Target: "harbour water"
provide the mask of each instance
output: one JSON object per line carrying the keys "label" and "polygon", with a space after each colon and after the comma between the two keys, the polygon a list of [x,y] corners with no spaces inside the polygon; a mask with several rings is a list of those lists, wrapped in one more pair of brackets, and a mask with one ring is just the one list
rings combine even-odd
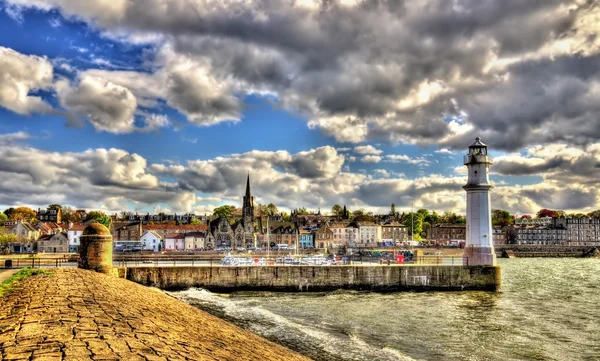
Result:
{"label": "harbour water", "polygon": [[588,360],[600,360],[600,259],[566,259],[531,258],[527,259],[504,259],[499,262],[503,269],[503,283],[501,292],[413,292],[386,294],[340,291],[323,294],[298,293],[292,294],[253,293],[220,295],[197,289],[171,293],[180,299],[317,360]]}

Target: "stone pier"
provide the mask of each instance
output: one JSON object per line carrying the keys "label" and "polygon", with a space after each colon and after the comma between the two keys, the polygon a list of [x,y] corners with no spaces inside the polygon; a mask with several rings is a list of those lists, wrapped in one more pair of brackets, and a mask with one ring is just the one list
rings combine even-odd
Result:
{"label": "stone pier", "polygon": [[219,266],[215,267],[204,266],[194,267],[132,267],[119,269],[119,276],[138,283],[167,290],[174,290],[199,287],[218,292],[251,291],[331,291],[339,289],[346,289],[383,292],[391,292],[407,290],[440,290],[445,291],[468,290],[481,290],[498,291],[501,281],[501,270],[499,266],[468,266],[414,265],[365,266],[260,266],[238,267]]}
{"label": "stone pier", "polygon": [[219,360],[242,361],[248,360],[265,361],[309,360],[308,358],[226,322],[173,298],[155,289],[148,288],[125,280],[86,270],[73,268],[69,269],[55,269],[53,274],[33,276],[17,283],[12,291],[0,298],[0,360],[126,360],[130,361],[169,360]]}

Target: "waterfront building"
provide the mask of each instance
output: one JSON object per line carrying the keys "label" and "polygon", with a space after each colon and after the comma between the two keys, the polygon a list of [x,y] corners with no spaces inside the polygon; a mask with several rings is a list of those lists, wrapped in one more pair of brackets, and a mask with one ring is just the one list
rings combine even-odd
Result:
{"label": "waterfront building", "polygon": [[307,230],[300,230],[299,235],[299,242],[300,248],[313,248],[315,247],[314,242],[313,233]]}
{"label": "waterfront building", "polygon": [[182,233],[170,233],[172,234],[167,234],[164,241],[165,250],[168,251],[181,251],[185,250],[185,243],[184,245],[185,235]]}
{"label": "waterfront building", "polygon": [[184,234],[184,246],[186,251],[196,251],[205,250],[205,232],[190,232]]}
{"label": "waterfront building", "polygon": [[322,249],[331,248],[334,242],[333,233],[332,229],[329,226],[325,225],[315,230],[313,239],[314,237],[315,248]]}
{"label": "waterfront building", "polygon": [[502,229],[498,228],[494,228],[492,232],[493,232],[493,240],[494,246],[499,245],[506,245],[507,243],[507,236],[506,232]]}
{"label": "waterfront building", "polygon": [[52,234],[41,236],[37,241],[37,248],[38,252],[43,253],[65,253],[69,251],[69,241],[66,233],[58,233],[56,234]]}
{"label": "waterfront building", "polygon": [[579,218],[571,217],[547,217],[542,219],[528,220],[521,220],[512,228],[508,231],[515,236],[509,243],[539,245],[562,245],[585,246],[600,246],[600,218],[596,217],[583,217]]}
{"label": "waterfront building", "polygon": [[397,222],[387,222],[381,226],[382,233],[381,237],[381,241],[385,244],[399,245],[404,242],[408,241],[409,237],[408,228],[402,224]]}
{"label": "waterfront building", "polygon": [[489,169],[492,163],[492,160],[487,151],[487,147],[478,136],[474,143],[469,146],[469,153],[464,158],[464,163],[467,167],[468,171],[468,176],[467,183],[463,188],[466,192],[467,223],[466,226],[466,241],[463,260],[469,265],[496,265],[496,258],[493,245],[490,197],[489,191],[492,187],[489,181]]}
{"label": "waterfront building", "polygon": [[466,238],[466,224],[455,224],[444,223],[440,224],[436,224],[429,227],[427,231],[427,240],[433,242],[446,245],[456,244],[457,245],[461,242],[465,242]]}
{"label": "waterfront building", "polygon": [[198,224],[194,225],[190,224],[183,224],[179,225],[173,224],[155,224],[151,225],[143,225],[142,228],[143,231],[152,231],[156,233],[163,240],[167,234],[172,233],[178,233],[201,232],[205,232],[208,230],[208,226],[205,224]]}
{"label": "waterfront building", "polygon": [[142,246],[143,250],[153,251],[154,252],[158,252],[162,250],[161,241],[161,236],[155,232],[151,230],[145,230],[140,238],[140,242]]}
{"label": "waterfront building", "polygon": [[69,252],[78,252],[79,250],[80,242],[80,238],[86,226],[84,225],[78,225],[80,224],[71,226],[67,232],[67,236],[69,245]]}
{"label": "waterfront building", "polygon": [[357,222],[359,233],[358,241],[356,245],[359,247],[372,247],[376,246],[382,242],[382,227],[374,222]]}
{"label": "waterfront building", "polygon": [[143,233],[142,230],[142,224],[139,220],[135,222],[111,222],[110,227],[110,231],[114,241],[139,241]]}
{"label": "waterfront building", "polygon": [[271,228],[270,232],[271,234],[271,242],[274,242],[276,244],[286,244],[289,246],[295,245],[296,240],[297,232],[296,228],[293,223],[286,223],[285,224]]}
{"label": "waterfront building", "polygon": [[329,228],[330,228],[333,234],[332,246],[337,247],[343,246],[352,247],[357,247],[359,242],[359,227],[355,223],[345,222],[337,222],[329,224]]}
{"label": "waterfront building", "polygon": [[42,222],[48,222],[61,223],[61,208],[55,209],[54,208],[50,209],[42,210],[38,208],[37,217],[38,220]]}
{"label": "waterfront building", "polygon": [[13,225],[9,225],[4,228],[4,232],[10,234],[14,234],[16,237],[16,241],[9,244],[8,247],[11,253],[18,253],[33,252],[37,246],[35,242],[40,236],[40,230],[35,227],[29,223],[23,221],[19,219]]}

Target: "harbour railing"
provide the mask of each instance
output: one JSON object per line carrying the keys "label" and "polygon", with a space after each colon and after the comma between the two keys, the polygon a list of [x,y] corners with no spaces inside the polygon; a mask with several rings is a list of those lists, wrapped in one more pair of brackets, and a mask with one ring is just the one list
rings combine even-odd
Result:
{"label": "harbour railing", "polygon": [[39,258],[35,258],[4,258],[0,260],[0,269],[21,268],[41,268],[64,267],[77,267],[77,257],[49,257]]}

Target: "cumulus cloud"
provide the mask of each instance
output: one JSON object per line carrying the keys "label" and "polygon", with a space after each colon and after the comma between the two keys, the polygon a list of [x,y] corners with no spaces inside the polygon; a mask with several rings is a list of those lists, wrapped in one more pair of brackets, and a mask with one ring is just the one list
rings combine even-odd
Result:
{"label": "cumulus cloud", "polygon": [[319,129],[340,141],[358,143],[375,138],[387,141],[457,148],[476,134],[486,137],[494,148],[514,150],[536,141],[565,141],[586,145],[598,140],[597,123],[600,112],[598,105],[600,38],[597,25],[600,8],[589,2],[553,0],[541,2],[506,1],[500,4],[470,0],[456,4],[441,0],[409,2],[286,1],[190,0],[167,2],[161,0],[95,1],[85,5],[73,0],[7,0],[14,11],[30,6],[45,11],[56,9],[65,17],[79,19],[122,41],[150,41],[159,49],[154,61],[163,77],[160,97],[187,116],[191,122],[200,125],[239,120],[243,95],[255,93],[275,95],[281,107],[305,115],[310,128]]}
{"label": "cumulus cloud", "polygon": [[19,204],[29,204],[42,206],[53,203],[70,204],[80,207],[91,208],[103,208],[113,210],[123,210],[107,205],[126,204],[126,201],[148,205],[159,203],[167,203],[180,212],[190,210],[196,199],[195,193],[187,190],[174,183],[165,183],[149,172],[146,160],[141,156],[118,149],[92,149],[82,152],[49,152],[26,147],[0,145],[4,157],[0,161],[0,204],[10,205]]}
{"label": "cumulus cloud", "polygon": [[115,133],[128,133],[134,131],[134,114],[137,107],[137,101],[134,95],[126,88],[100,78],[85,76],[77,85],[72,86],[65,81],[58,82],[56,88],[61,105],[65,108],[70,116],[70,125],[82,126],[82,119],[89,121],[95,129]]}
{"label": "cumulus cloud", "polygon": [[[101,208],[113,211],[159,206],[169,208],[176,212],[207,211],[222,203],[239,204],[244,191],[246,174],[250,173],[253,192],[257,203],[276,203],[281,209],[329,207],[336,203],[385,212],[394,201],[400,209],[408,210],[412,202],[417,207],[440,211],[449,210],[465,212],[464,193],[461,187],[466,183],[466,176],[423,175],[410,179],[389,170],[375,169],[372,173],[343,169],[344,158],[332,147],[323,147],[292,154],[286,151],[254,151],[202,160],[191,160],[181,164],[155,163],[150,165],[143,156],[120,149],[90,149],[83,152],[50,152],[14,144],[15,140],[26,141],[29,136],[25,133],[0,134],[0,150],[4,155],[0,161],[0,204],[7,205],[26,204],[41,206],[53,203],[69,204],[87,208]],[[592,169],[582,162],[585,153],[600,155],[600,147],[595,145],[579,151],[557,145],[550,149],[534,147],[523,158],[548,158],[552,154],[563,157],[567,166],[563,168],[547,167],[540,183],[522,186],[496,182],[497,187],[492,190],[492,204],[494,208],[503,208],[516,213],[533,213],[542,208],[557,208],[572,211],[592,211],[598,203],[600,195],[595,183],[581,181],[590,175],[582,176],[576,173],[585,170],[596,175],[598,167]],[[507,172],[508,159],[497,161],[499,172]],[[200,198],[197,193],[209,196]]]}
{"label": "cumulus cloud", "polygon": [[19,131],[14,133],[0,134],[0,146],[3,145],[7,145],[12,144],[16,142],[23,141],[31,138],[31,135],[28,133],[23,131]]}
{"label": "cumulus cloud", "polygon": [[365,145],[363,146],[358,146],[354,148],[354,152],[358,154],[371,155],[379,155],[383,153],[383,151],[374,147],[371,145]]}
{"label": "cumulus cloud", "polygon": [[45,58],[32,55],[30,56],[19,53],[11,49],[0,46],[0,105],[19,114],[44,113],[51,111],[51,106],[44,101],[40,96],[29,94],[38,90],[44,90],[50,88],[53,76],[53,69],[51,63]]}

